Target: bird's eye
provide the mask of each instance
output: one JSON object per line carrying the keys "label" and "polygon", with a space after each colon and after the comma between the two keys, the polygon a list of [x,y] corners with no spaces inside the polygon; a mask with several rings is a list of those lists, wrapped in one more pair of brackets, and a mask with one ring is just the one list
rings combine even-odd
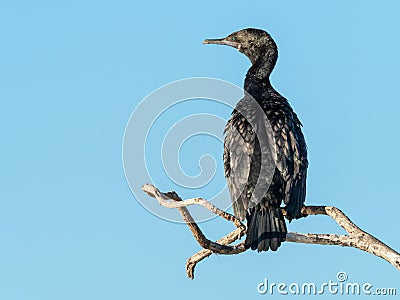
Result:
{"label": "bird's eye", "polygon": [[231,36],[231,41],[235,41],[236,39],[237,38],[233,36],[232,38]]}

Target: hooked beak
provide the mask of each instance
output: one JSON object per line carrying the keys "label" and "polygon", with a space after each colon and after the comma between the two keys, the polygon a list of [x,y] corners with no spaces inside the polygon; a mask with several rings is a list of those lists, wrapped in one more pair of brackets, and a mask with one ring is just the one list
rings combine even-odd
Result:
{"label": "hooked beak", "polygon": [[203,44],[214,44],[225,45],[233,47],[237,49],[239,49],[240,44],[239,43],[227,40],[225,39],[227,38],[223,38],[219,39],[207,39],[203,41]]}

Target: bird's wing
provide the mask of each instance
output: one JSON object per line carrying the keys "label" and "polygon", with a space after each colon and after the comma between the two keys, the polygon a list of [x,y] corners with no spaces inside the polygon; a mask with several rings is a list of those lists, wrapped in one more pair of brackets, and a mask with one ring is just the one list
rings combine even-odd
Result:
{"label": "bird's wing", "polygon": [[301,131],[301,124],[296,115],[287,114],[281,113],[270,119],[275,138],[276,150],[276,166],[282,177],[284,184],[284,203],[286,204],[289,218],[293,218],[297,216],[301,209],[305,200],[306,192],[306,181],[308,161],[307,160],[307,149],[304,137]]}
{"label": "bird's wing", "polygon": [[226,126],[225,130],[224,151],[223,160],[224,158],[224,163],[225,177],[226,177],[235,215],[242,220],[245,219],[251,193],[248,182],[251,164],[251,160],[254,150],[255,137],[252,131],[251,125],[247,121],[240,113],[234,113],[232,117]]}

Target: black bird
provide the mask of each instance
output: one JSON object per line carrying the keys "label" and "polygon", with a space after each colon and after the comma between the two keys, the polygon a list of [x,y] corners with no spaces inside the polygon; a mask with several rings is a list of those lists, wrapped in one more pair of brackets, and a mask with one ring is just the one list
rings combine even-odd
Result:
{"label": "black bird", "polygon": [[[259,29],[248,28],[233,33],[223,39],[207,39],[202,43],[227,45],[236,48],[250,59],[252,65],[248,71],[245,79],[244,90],[256,100],[268,120],[263,122],[269,122],[273,138],[268,142],[273,144],[272,172],[270,175],[260,172],[262,151],[260,135],[255,134],[252,121],[245,117],[255,115],[250,109],[248,95],[239,101],[225,129],[224,152],[224,168],[235,215],[242,220],[247,219],[247,230],[245,246],[258,251],[276,250],[286,238],[287,230],[285,220],[280,208],[282,200],[286,206],[288,221],[299,216],[306,197],[306,180],[308,163],[307,156],[307,148],[303,134],[301,130],[302,124],[286,99],[282,96],[272,87],[269,77],[277,61],[278,54],[277,45],[268,33]],[[271,184],[255,200],[255,187],[258,182],[267,182]]]}

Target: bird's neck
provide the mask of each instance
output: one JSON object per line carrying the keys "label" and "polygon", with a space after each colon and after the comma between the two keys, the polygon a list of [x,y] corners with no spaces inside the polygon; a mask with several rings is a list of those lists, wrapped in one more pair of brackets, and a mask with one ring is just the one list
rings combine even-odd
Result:
{"label": "bird's neck", "polygon": [[264,88],[271,87],[270,80],[270,75],[276,63],[277,57],[274,53],[267,53],[264,55],[259,55],[256,59],[252,60],[252,65],[248,71],[246,76],[245,83],[245,90],[247,86],[251,86],[255,84],[264,86]]}

